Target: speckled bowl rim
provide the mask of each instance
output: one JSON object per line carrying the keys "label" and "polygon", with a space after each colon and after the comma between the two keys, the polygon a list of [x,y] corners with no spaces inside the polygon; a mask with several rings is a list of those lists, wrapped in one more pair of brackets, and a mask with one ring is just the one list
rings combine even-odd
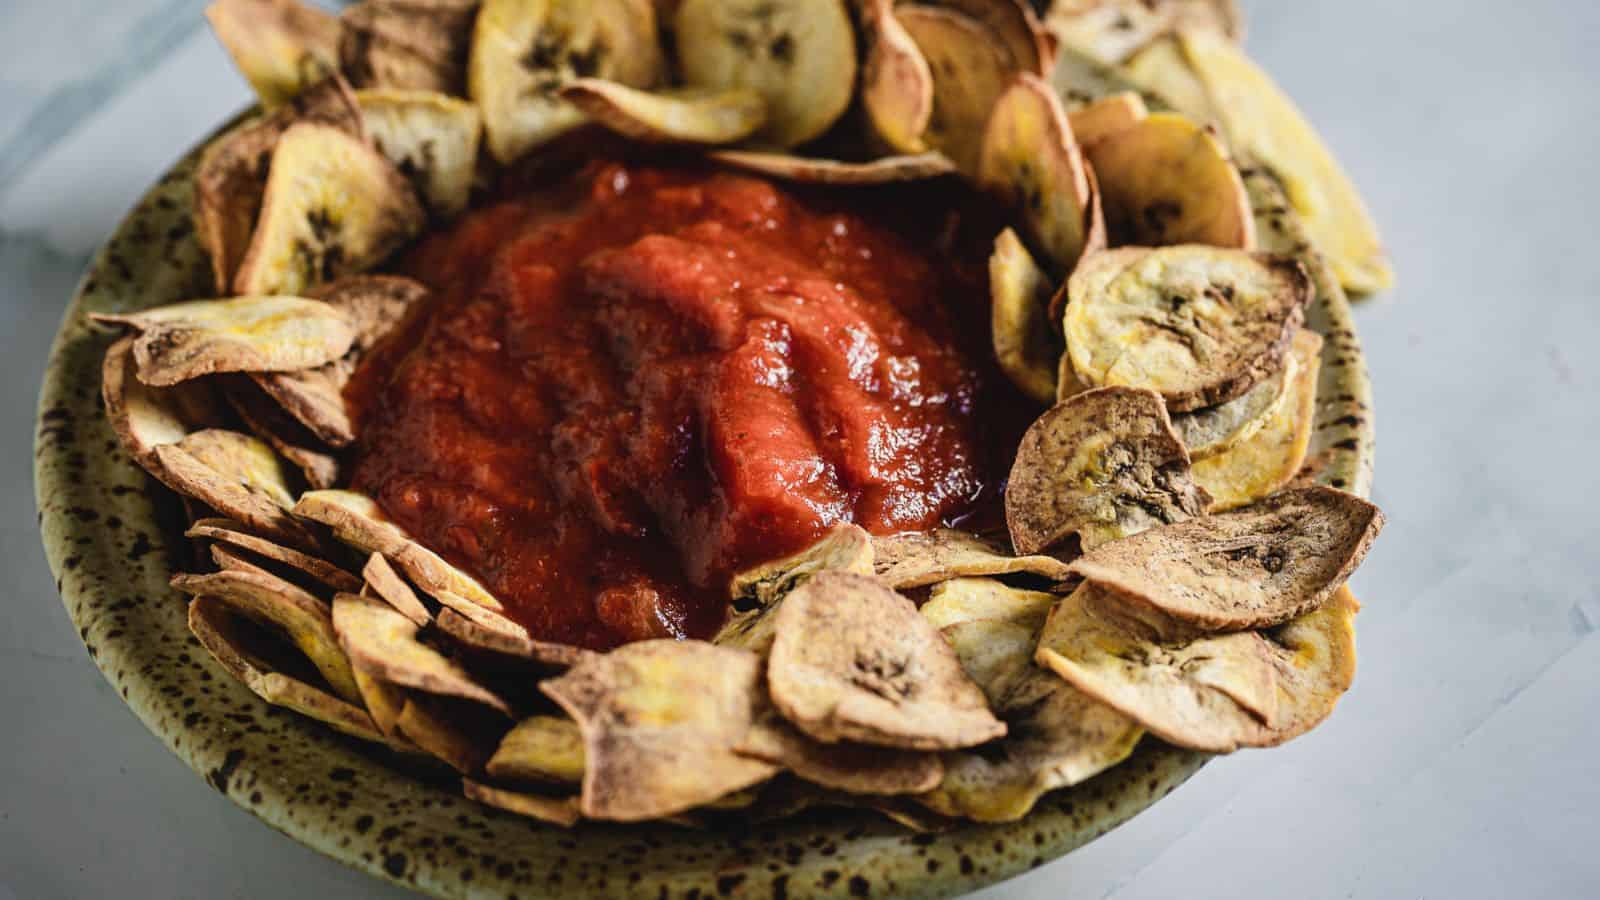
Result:
{"label": "speckled bowl rim", "polygon": [[[1048,795],[1025,821],[1003,825],[972,825],[939,835],[912,834],[868,814],[842,814],[728,831],[696,832],[669,827],[582,825],[568,832],[480,806],[307,719],[267,705],[227,675],[187,633],[184,598],[166,584],[189,553],[178,500],[139,470],[118,447],[99,402],[100,361],[111,337],[87,324],[86,312],[146,307],[208,293],[208,268],[188,222],[196,147],[148,191],[95,257],[66,312],[51,351],[42,387],[35,450],[35,483],[41,533],[59,594],[92,659],[142,722],[214,788],[274,828],[313,849],[378,877],[440,897],[472,897],[951,896],[1001,881],[1063,855],[1117,826],[1170,792],[1201,767],[1207,756],[1146,740],[1129,761],[1084,784]],[[1365,494],[1374,457],[1370,391],[1344,295],[1323,290],[1307,321],[1328,339],[1313,451],[1329,460],[1320,479]]]}

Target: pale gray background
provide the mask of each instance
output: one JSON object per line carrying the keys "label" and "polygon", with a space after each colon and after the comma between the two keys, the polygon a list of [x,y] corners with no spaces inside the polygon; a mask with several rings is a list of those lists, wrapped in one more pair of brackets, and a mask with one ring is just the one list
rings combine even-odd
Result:
{"label": "pale gray background", "polygon": [[[1399,290],[1358,310],[1377,391],[1380,438],[1377,495],[1391,523],[1359,577],[1361,668],[1355,687],[1328,725],[1287,747],[1220,759],[1151,811],[1082,851],[985,894],[995,898],[1327,897],[1576,897],[1600,893],[1600,559],[1593,548],[1600,338],[1596,83],[1600,75],[1600,3],[1552,0],[1514,4],[1433,0],[1250,0],[1251,48],[1320,126],[1372,203],[1399,265]],[[398,893],[279,836],[208,788],[135,721],[87,658],[54,594],[33,521],[30,424],[48,341],[83,265],[142,189],[188,146],[248,100],[246,88],[200,23],[201,0],[0,0],[0,319],[7,341],[0,359],[1,564],[11,594],[0,608],[0,900],[91,896],[291,898]]]}

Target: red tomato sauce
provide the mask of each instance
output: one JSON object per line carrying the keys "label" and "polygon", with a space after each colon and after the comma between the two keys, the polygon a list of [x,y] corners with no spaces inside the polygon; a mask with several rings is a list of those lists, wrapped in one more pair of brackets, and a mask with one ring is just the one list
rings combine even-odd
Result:
{"label": "red tomato sauce", "polygon": [[989,362],[986,260],[997,226],[955,183],[823,192],[685,165],[641,165],[595,162],[555,187],[500,189],[500,199],[421,243],[404,268],[436,289],[437,297],[404,338],[368,359],[351,390],[362,421],[352,482],[418,539],[481,580],[535,636],[601,649],[645,637],[708,637],[723,622],[730,574],[803,548],[837,523],[855,522],[877,534],[926,529],[960,519],[994,498],[1028,414]]}

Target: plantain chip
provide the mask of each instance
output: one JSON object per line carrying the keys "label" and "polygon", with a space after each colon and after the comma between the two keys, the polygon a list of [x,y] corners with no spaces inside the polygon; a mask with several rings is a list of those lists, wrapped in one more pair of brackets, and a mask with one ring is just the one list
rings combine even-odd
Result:
{"label": "plantain chip", "polygon": [[486,765],[486,771],[494,778],[517,782],[538,782],[561,785],[577,785],[582,781],[586,767],[583,738],[577,724],[570,718],[542,715],[523,719],[507,733]]}
{"label": "plantain chip", "polygon": [[1203,514],[1210,497],[1192,481],[1189,455],[1173,431],[1161,398],[1152,391],[1123,388],[1101,388],[1080,393],[1058,404],[1035,422],[1021,440],[1005,494],[1006,517],[1014,547],[1021,553],[1033,553],[1059,545],[1074,533],[1085,550],[1150,528]]}
{"label": "plantain chip", "polygon": [[1014,556],[996,542],[982,536],[957,529],[939,528],[923,532],[913,532],[873,539],[874,555],[873,569],[878,578],[897,591],[934,584],[963,576],[998,575],[1025,573],[1056,581],[1066,578],[1066,563],[1049,556]]}
{"label": "plantain chip", "polygon": [[611,652],[587,656],[564,675],[542,683],[541,688],[577,722],[583,734],[587,762],[579,808],[586,817],[630,822],[682,813],[771,778],[777,767],[737,755],[732,748],[749,729],[762,698],[760,658],[751,652],[693,641],[652,640],[628,644]]}
{"label": "plantain chip", "polygon": [[1005,726],[989,712],[981,692],[964,673],[949,647],[910,601],[877,579],[850,573],[822,572],[787,595],[775,615],[775,635],[768,664],[768,683],[773,701],[783,716],[811,737],[829,744],[844,740],[916,750],[954,749],[982,743],[1005,734]]}
{"label": "plantain chip", "polygon": [[328,525],[339,540],[365,553],[380,553],[394,563],[413,583],[443,603],[447,594],[453,601],[469,606],[476,605],[495,611],[504,608],[480,583],[423,546],[383,515],[376,502],[370,498],[350,491],[329,490],[307,492],[301,495],[292,510],[295,516]]}
{"label": "plantain chip", "polygon": [[215,541],[241,549],[304,574],[327,588],[337,591],[351,591],[360,589],[361,580],[338,566],[319,558],[244,531],[239,523],[223,518],[203,518],[193,522],[185,533],[187,537]]}
{"label": "plantain chip", "polygon": [[364,705],[377,728],[392,742],[402,742],[418,752],[423,752],[399,732],[398,722],[406,701],[405,690],[381,679],[353,667],[352,672]]}
{"label": "plantain chip", "polygon": [[692,87],[718,89],[746,88],[756,92],[766,101],[767,121],[759,133],[762,142],[780,148],[794,147],[824,134],[847,110],[854,92],[857,66],[854,31],[843,0],[679,0],[673,21],[678,64],[685,82]]}
{"label": "plantain chip", "polygon": [[1107,225],[1114,245],[1163,246],[1190,243],[1249,250],[1255,245],[1254,221],[1241,177],[1225,150],[1210,131],[1177,113],[1154,113],[1129,127],[1099,140],[1086,152],[1103,190]]}
{"label": "plantain chip", "polygon": [[1174,428],[1196,462],[1220,455],[1249,440],[1271,421],[1283,407],[1298,379],[1304,363],[1300,362],[1302,344],[1313,343],[1320,349],[1321,339],[1303,328],[1296,336],[1279,370],[1238,397],[1219,405],[1178,414],[1172,417]]}
{"label": "plantain chip", "polygon": [[1059,339],[1051,325],[1049,315],[1051,297],[1055,292],[1047,276],[1012,229],[1007,228],[997,236],[989,264],[991,311],[991,338],[996,359],[1001,369],[1020,390],[1042,404],[1050,404],[1057,393],[1057,368],[1062,351]]}
{"label": "plantain chip", "polygon": [[420,203],[404,176],[372,146],[333,126],[311,121],[291,125],[279,138],[274,149],[260,216],[251,243],[236,273],[234,289],[239,294],[302,294],[316,285],[378,265],[421,230],[426,218]]}
{"label": "plantain chip", "polygon": [[992,34],[991,40],[997,40],[1010,56],[1019,71],[1047,77],[1053,64],[1052,39],[1030,5],[1024,0],[933,0],[929,5],[946,8],[969,17],[985,26]]}
{"label": "plantain chip", "polygon": [[1072,132],[1080,147],[1087,148],[1107,138],[1133,128],[1150,114],[1141,95],[1132,91],[1123,91],[1102,97],[1068,113],[1068,119]]}
{"label": "plantain chip", "polygon": [[356,594],[340,593],[335,596],[332,605],[332,624],[352,666],[392,684],[430,694],[472,701],[510,715],[510,706],[493,691],[483,685],[457,663],[420,641],[418,625],[381,600]]}
{"label": "plantain chip", "polygon": [[948,157],[936,152],[882,157],[866,162],[859,162],[799,156],[762,151],[716,150],[707,154],[709,158],[731,167],[785,180],[807,183],[844,185],[870,185],[929,179],[955,173],[955,165]]}
{"label": "plantain chip", "polygon": [[998,99],[984,131],[977,170],[977,183],[1019,212],[1027,234],[1060,272],[1070,271],[1084,251],[1089,232],[1090,196],[1087,169],[1055,90],[1035,75],[1019,75]]}
{"label": "plantain chip", "polygon": [[436,623],[440,631],[467,648],[514,659],[535,663],[542,667],[562,669],[569,668],[593,652],[574,646],[532,639],[524,633],[518,634],[505,629],[488,626],[471,619],[451,608],[441,609]]}
{"label": "plantain chip", "polygon": [[368,131],[377,149],[406,175],[432,215],[441,219],[452,218],[467,208],[476,171],[482,125],[476,105],[438,92],[388,89],[370,89],[357,92],[356,98]]}
{"label": "plantain chip", "polygon": [[462,782],[463,793],[468,798],[499,809],[546,823],[566,827],[574,826],[581,817],[577,797],[557,797],[510,790],[492,786],[464,778]]}
{"label": "plantain chip", "polygon": [[319,366],[347,352],[356,335],[353,325],[341,311],[319,301],[287,296],[248,296],[228,299],[186,301],[126,314],[91,314],[94,321],[129,327],[138,333],[132,347],[138,380],[162,388],[201,376],[222,372],[295,370]]}
{"label": "plantain chip", "polygon": [[920,6],[902,6],[895,13],[929,63],[934,81],[933,109],[925,135],[926,143],[950,157],[962,173],[976,173],[988,117],[1020,68],[990,30],[980,22],[952,10]]}
{"label": "plantain chip", "polygon": [[338,481],[340,468],[339,460],[313,435],[300,423],[291,417],[255,384],[249,378],[241,376],[224,376],[224,398],[250,432],[264,441],[286,460],[300,470],[306,484],[313,489],[328,488]]}
{"label": "plantain chip", "polygon": [[257,532],[297,548],[314,549],[320,543],[287,513],[294,503],[294,491],[281,461],[267,444],[251,436],[220,429],[206,429],[192,433],[176,443],[157,446],[154,451],[167,484],[179,493],[197,500]]}
{"label": "plantain chip", "polygon": [[179,574],[172,578],[173,587],[187,594],[215,598],[242,614],[264,624],[281,629],[295,646],[309,659],[336,694],[349,701],[360,702],[360,695],[351,673],[351,663],[340,647],[327,604],[293,584],[273,575],[239,571],[222,571],[203,575]]}
{"label": "plantain chip", "polygon": [[923,139],[932,115],[934,86],[931,68],[914,41],[895,16],[893,0],[869,0],[864,4],[863,15],[867,44],[861,79],[860,98],[863,110],[874,135],[893,151],[905,154],[923,153],[928,147]]}
{"label": "plantain chip", "polygon": [[496,746],[507,729],[502,714],[475,702],[455,700],[439,696],[409,692],[395,724],[397,731],[425,752],[464,775],[481,771],[489,755],[489,748]]}
{"label": "plantain chip", "polygon": [[293,676],[274,670],[273,665],[258,652],[259,641],[253,640],[246,623],[230,611],[229,605],[212,597],[198,596],[189,603],[187,625],[197,641],[232,675],[266,702],[292,710],[359,739],[381,743],[389,740],[375,726],[371,717],[362,709]]}
{"label": "plantain chip", "polygon": [[1121,385],[1148,388],[1161,394],[1171,412],[1184,412],[1233,400],[1279,369],[1312,295],[1312,286],[1304,268],[1294,258],[1188,245],[1141,251],[1131,248],[1096,255],[1070,277],[1064,325],[1073,368],[1079,380],[1092,385]]}
{"label": "plantain chip", "polygon": [[210,547],[210,555],[218,570],[227,571],[241,571],[253,574],[283,577],[281,572],[275,572],[263,565],[260,557],[252,557],[247,552],[223,545],[217,544]]}
{"label": "plantain chip", "polygon": [[[1053,593],[1015,588],[988,577],[958,577],[936,584],[918,612],[935,627],[942,630],[958,623],[979,620],[996,621],[1018,626],[1036,632],[1042,627],[1045,618],[1056,597]],[[971,672],[968,657],[963,657],[963,665]],[[977,679],[982,684],[986,679]]]}
{"label": "plantain chip", "polygon": [[1172,33],[1207,32],[1236,41],[1243,38],[1244,20],[1235,0],[1054,0],[1046,14],[1045,23],[1067,46],[1104,64],[1120,63],[1152,42]]}
{"label": "plantain chip", "polygon": [[204,11],[210,26],[256,94],[264,108],[270,110],[286,102],[337,69],[338,21],[332,15],[295,0],[215,0]]}
{"label": "plantain chip", "polygon": [[1322,339],[1313,332],[1302,329],[1291,344],[1287,397],[1256,432],[1223,452],[1197,462],[1194,471],[1196,481],[1211,492],[1218,510],[1232,509],[1260,499],[1283,487],[1298,475],[1306,458],[1314,421]]}
{"label": "plantain chip", "polygon": [[208,383],[193,381],[162,388],[151,387],[135,378],[133,349],[136,338],[129,336],[118,339],[108,350],[102,364],[102,398],[108,419],[124,450],[146,471],[176,489],[162,468],[156,452],[158,446],[178,443],[193,430],[218,419],[220,413]]}
{"label": "plantain chip", "polygon": [[369,555],[362,572],[365,585],[380,598],[419,627],[425,627],[433,622],[433,615],[413,590],[394,569],[381,553],[374,552]]}
{"label": "plantain chip", "polygon": [[759,718],[736,746],[737,753],[777,765],[806,781],[830,789],[858,795],[893,795],[921,793],[931,789],[939,783],[944,772],[937,754],[846,742],[823,743],[807,736],[773,712]]}
{"label": "plantain chip", "polygon": [[747,88],[713,89],[690,88],[643,90],[603,79],[577,78],[562,85],[557,95],[606,128],[633,140],[652,143],[714,145],[734,143],[752,135],[765,123],[767,115],[765,101],[760,94]]}
{"label": "plantain chip", "polygon": [[871,575],[874,567],[874,541],[864,529],[852,524],[837,526],[816,542],[796,554],[769,562],[735,575],[730,582],[732,616],[712,640],[714,644],[742,648],[765,654],[773,637],[773,614],[783,597],[822,571],[842,571]]}
{"label": "plantain chip", "polygon": [[339,57],[340,66],[353,83],[360,87],[426,91],[444,94],[461,94],[464,86],[466,61],[479,0],[365,0],[346,7],[340,16]]}
{"label": "plantain chip", "polygon": [[485,0],[474,27],[468,69],[468,92],[482,112],[488,150],[497,161],[507,165],[534,148],[582,124],[585,118],[576,108],[556,95],[561,85],[576,77],[599,77],[634,87],[651,87],[661,80],[667,66],[658,42],[654,5],[648,0]]}

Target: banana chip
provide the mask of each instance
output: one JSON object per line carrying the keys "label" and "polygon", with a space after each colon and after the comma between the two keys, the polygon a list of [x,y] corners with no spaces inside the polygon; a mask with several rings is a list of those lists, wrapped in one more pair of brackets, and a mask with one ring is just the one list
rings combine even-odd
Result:
{"label": "banana chip", "polygon": [[893,795],[922,793],[938,785],[944,773],[938,755],[848,742],[823,743],[806,736],[774,713],[761,716],[735,748],[741,754],[780,766],[806,781],[830,789],[858,795]]}
{"label": "banana chip", "polygon": [[468,92],[482,111],[488,149],[496,160],[507,165],[532,149],[584,123],[583,114],[557,94],[561,86],[575,77],[596,77],[646,89],[661,80],[667,66],[658,42],[654,5],[648,0],[486,0],[479,12],[473,34],[468,69]]}
{"label": "banana chip", "polygon": [[765,123],[767,116],[766,103],[761,94],[748,88],[708,89],[691,88],[647,91],[603,79],[578,78],[563,84],[557,95],[603,126],[626,137],[643,142],[714,145],[734,143],[755,133]]}
{"label": "banana chip", "polygon": [[162,468],[156,450],[158,446],[178,443],[192,431],[219,418],[219,409],[208,383],[193,381],[162,388],[150,387],[135,377],[134,345],[136,338],[130,336],[119,339],[108,350],[102,364],[102,397],[107,417],[123,448],[138,464],[155,477],[177,490]]}
{"label": "banana chip", "polygon": [[1066,578],[1066,563],[1049,556],[1013,556],[1003,547],[984,537],[956,529],[941,528],[925,532],[914,532],[872,539],[875,557],[873,567],[878,578],[897,591],[934,584],[963,576],[998,575],[1025,573],[1056,581]]}
{"label": "banana chip", "polygon": [[341,68],[356,86],[460,94],[464,85],[466,59],[479,0],[365,0],[345,8],[340,17],[339,58]]}
{"label": "banana chip", "polygon": [[550,824],[566,827],[574,826],[581,817],[577,797],[558,797],[513,791],[484,784],[464,778],[462,782],[463,793],[468,798],[493,807]]}
{"label": "banana chip", "polygon": [[213,31],[259,98],[263,107],[270,110],[290,100],[307,88],[337,69],[338,20],[325,12],[294,0],[217,0],[206,7],[205,14]]}
{"label": "banana chip", "polygon": [[486,771],[495,778],[519,782],[539,782],[563,785],[578,785],[582,781],[586,767],[585,751],[581,731],[573,720],[562,717],[542,715],[531,717],[520,722],[505,736],[486,766]]}
{"label": "banana chip", "polygon": [[544,667],[560,669],[568,668],[590,655],[592,651],[569,645],[537,640],[499,628],[484,625],[471,619],[451,608],[442,609],[436,623],[440,631],[467,648],[534,663]]}
{"label": "banana chip", "polygon": [[992,34],[991,40],[996,40],[1010,55],[1018,70],[1041,76],[1048,76],[1053,62],[1052,39],[1026,0],[934,0],[930,5],[944,7],[960,13],[984,25]]}
{"label": "banana chip", "polygon": [[374,552],[370,554],[362,572],[365,585],[375,594],[419,627],[425,627],[433,622],[433,616],[414,591],[394,569],[382,554]]}
{"label": "banana chip", "polygon": [[1023,438],[1010,474],[1005,499],[1006,516],[1014,548],[1020,553],[1033,553],[1059,545],[1074,533],[1085,550],[1161,525],[1204,514],[1210,497],[1191,480],[1189,455],[1173,430],[1161,398],[1151,391],[1122,388],[1103,388],[1079,393],[1052,408],[1033,424]]}
{"label": "banana chip", "polygon": [[[1302,335],[1313,334],[1302,329],[1297,335],[1280,369],[1239,397],[1219,405],[1172,416],[1174,428],[1196,462],[1222,454],[1249,440],[1270,422],[1283,406],[1297,382],[1302,366],[1300,344],[1312,339],[1320,349],[1320,337],[1302,339]],[[1214,493],[1213,498],[1220,503],[1220,496]]]}
{"label": "banana chip", "polygon": [[300,423],[291,417],[255,384],[248,377],[224,376],[224,397],[251,433],[262,439],[287,461],[299,469],[307,485],[314,489],[329,488],[339,480],[340,462]]}
{"label": "banana chip", "polygon": [[503,715],[477,703],[412,692],[407,696],[395,724],[397,731],[425,752],[464,775],[481,771],[489,756],[488,748],[496,746],[506,730]]}
{"label": "banana chip", "polygon": [[361,587],[360,579],[333,564],[316,557],[241,530],[241,526],[232,520],[219,518],[205,518],[194,521],[185,532],[186,537],[216,541],[239,548],[304,574],[330,589],[337,591],[354,591]]}
{"label": "banana chip", "polygon": [[955,173],[955,164],[947,157],[937,152],[883,157],[865,162],[858,162],[798,156],[763,151],[717,150],[707,154],[709,158],[732,167],[776,178],[799,182],[842,185],[873,185],[927,179]]}
{"label": "banana chip", "polygon": [[994,251],[989,260],[992,344],[997,362],[1009,379],[1028,396],[1043,404],[1050,404],[1057,393],[1057,368],[1063,347],[1050,323],[1049,310],[1054,290],[1045,272],[1041,269],[1013,230],[1007,227],[996,239]]}
{"label": "banana chip", "polygon": [[1159,391],[1171,412],[1184,412],[1233,400],[1279,369],[1313,292],[1306,270],[1293,258],[1186,245],[1145,251],[1129,248],[1095,255],[1070,276],[1064,326],[1072,365],[1078,379],[1090,385],[1123,385]]}
{"label": "banana chip", "polygon": [[784,717],[806,734],[827,744],[844,740],[915,750],[957,749],[982,743],[1005,734],[1005,726],[991,714],[978,687],[966,676],[949,647],[910,601],[874,578],[842,572],[822,572],[786,596],[775,616],[775,635],[768,664],[768,683],[772,700]]}
{"label": "banana chip", "polygon": [[352,666],[392,684],[431,694],[473,701],[510,715],[510,706],[495,693],[482,685],[459,665],[419,640],[418,625],[381,600],[349,593],[335,595],[332,606],[332,624]]}
{"label": "banana chip", "polygon": [[1057,270],[1069,273],[1085,250],[1090,229],[1090,188],[1085,164],[1057,95],[1041,78],[1025,74],[1018,77],[997,100],[984,131],[977,170],[977,183],[1019,212],[1029,238],[1042,249]]}
{"label": "banana chip", "polygon": [[933,109],[925,135],[926,143],[949,156],[962,173],[976,173],[988,118],[1020,67],[990,29],[970,17],[952,10],[912,5],[897,8],[896,15],[929,63],[934,81]]}
{"label": "banana chip", "polygon": [[1232,509],[1262,499],[1292,481],[1299,473],[1306,459],[1314,421],[1322,339],[1313,332],[1302,329],[1295,337],[1288,357],[1286,395],[1277,408],[1255,432],[1222,452],[1198,461],[1193,469],[1196,482],[1211,492],[1218,510]]}
{"label": "banana chip", "polygon": [[1087,148],[1107,138],[1131,129],[1150,115],[1145,102],[1139,94],[1131,91],[1123,91],[1093,101],[1068,113],[1068,119],[1072,132],[1080,147]]}
{"label": "banana chip", "polygon": [[863,11],[864,25],[868,43],[863,66],[860,94],[863,111],[875,135],[887,146],[898,153],[913,154],[924,152],[928,147],[923,139],[932,115],[934,86],[931,68],[914,41],[895,16],[893,0],[868,0]]}
{"label": "banana chip", "polygon": [[352,668],[352,672],[364,705],[377,728],[393,742],[402,742],[419,753],[423,752],[398,731],[398,720],[403,711],[407,696],[403,689],[357,669]]}
{"label": "banana chip", "polygon": [[366,127],[377,149],[408,177],[433,216],[444,219],[452,218],[467,208],[475,175],[482,127],[479,111],[473,104],[444,94],[422,91],[388,90],[361,90],[356,96]]}
{"label": "banana chip", "polygon": [[192,433],[176,443],[156,446],[154,453],[170,487],[185,496],[190,497],[264,535],[300,548],[316,548],[319,542],[287,513],[294,504],[294,492],[281,460],[266,443],[250,436],[221,429],[206,429]]}
{"label": "banana chip", "polygon": [[1107,225],[1114,245],[1163,246],[1190,243],[1249,250],[1255,245],[1254,222],[1242,180],[1224,148],[1209,131],[1176,113],[1156,113],[1096,142],[1087,152],[1103,192]]}
{"label": "banana chip", "polygon": [[[1017,626],[1034,633],[1040,629],[1057,596],[1053,593],[1016,588],[987,577],[959,577],[942,582],[934,587],[918,612],[935,627],[942,630],[959,623],[980,620],[995,621]],[[963,657],[963,663],[971,674],[970,655]],[[987,679],[977,679],[981,686]]]}
{"label": "banana chip", "polygon": [[587,657],[562,676],[542,683],[541,688],[577,722],[584,736],[586,762],[580,806],[585,817],[618,821],[638,821],[682,813],[766,780],[778,772],[775,766],[735,754],[733,747],[749,729],[762,698],[760,658],[750,652],[693,641],[653,640],[629,644],[606,654]]}
{"label": "banana chip", "polygon": [[768,118],[759,135],[763,142],[781,148],[796,146],[822,135],[848,108],[855,88],[857,63],[854,30],[842,0],[680,0],[674,18],[677,61],[687,85],[718,90],[744,88],[757,92],[766,102]]}
{"label": "banana chip", "polygon": [[239,294],[301,294],[319,284],[372,267],[381,262],[421,230],[426,218],[416,195],[402,174],[373,147],[333,126],[304,121],[288,128],[276,142],[261,211],[251,244],[236,274],[234,289]]}
{"label": "banana chip", "polygon": [[1243,39],[1244,20],[1235,0],[1054,0],[1046,16],[1046,25],[1069,47],[1107,65],[1119,63],[1154,40],[1176,32],[1209,32],[1234,41]]}
{"label": "banana chip", "polygon": [[801,584],[823,571],[841,571],[867,575],[874,570],[874,541],[864,529],[852,524],[836,527],[817,542],[796,554],[767,563],[735,575],[730,584],[732,616],[712,640],[715,644],[746,649],[765,655],[773,636],[773,614],[783,598]]}

